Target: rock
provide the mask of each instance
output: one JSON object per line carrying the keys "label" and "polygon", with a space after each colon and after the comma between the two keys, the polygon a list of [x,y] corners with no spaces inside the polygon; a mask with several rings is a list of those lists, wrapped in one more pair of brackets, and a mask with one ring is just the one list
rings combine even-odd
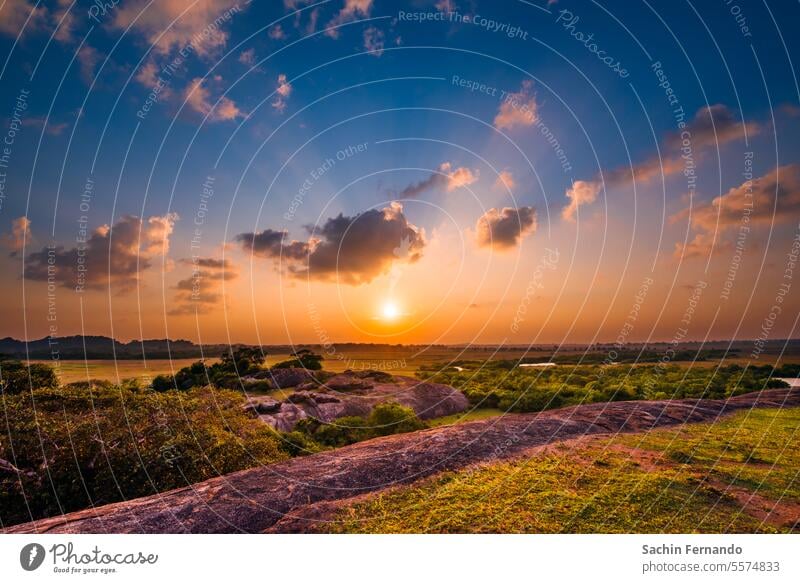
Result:
{"label": "rock", "polygon": [[[280,431],[290,431],[300,419],[311,418],[325,424],[346,416],[368,416],[375,406],[382,403],[395,402],[413,409],[419,418],[425,420],[465,411],[469,406],[468,398],[449,385],[422,382],[409,377],[393,376],[374,371],[353,372],[347,371],[329,378],[318,391],[298,390],[287,397],[283,408],[268,415],[259,415],[261,419]],[[306,415],[299,415],[299,409]],[[292,408],[286,408],[290,403]]]}
{"label": "rock", "polygon": [[301,368],[287,368],[285,369],[271,369],[268,371],[270,379],[276,388],[284,388],[295,387],[303,383],[314,380],[314,374],[309,370]]}

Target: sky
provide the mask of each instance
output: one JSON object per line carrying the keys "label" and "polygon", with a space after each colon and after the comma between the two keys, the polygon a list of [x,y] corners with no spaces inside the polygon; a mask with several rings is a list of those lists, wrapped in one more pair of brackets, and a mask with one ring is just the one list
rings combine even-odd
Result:
{"label": "sky", "polygon": [[123,0],[116,2],[0,0],[0,244],[2,337],[35,338],[81,334],[270,344],[351,342],[514,344],[797,338],[800,282],[795,282],[800,235],[800,95],[794,64],[799,42],[791,27],[800,16],[796,3],[495,1],[273,0]]}

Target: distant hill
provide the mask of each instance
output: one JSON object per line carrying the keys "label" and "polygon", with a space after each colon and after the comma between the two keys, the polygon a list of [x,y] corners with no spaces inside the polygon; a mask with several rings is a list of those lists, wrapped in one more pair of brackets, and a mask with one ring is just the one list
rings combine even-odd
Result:
{"label": "distant hill", "polygon": [[[226,344],[214,344],[201,346],[187,340],[152,339],[123,343],[104,336],[65,336],[51,339],[47,337],[27,342],[7,337],[0,340],[0,355],[13,358],[48,359],[56,356],[61,359],[110,359],[114,358],[124,360],[140,359],[181,358],[217,357],[231,348]],[[234,345],[233,349],[244,345]]]}

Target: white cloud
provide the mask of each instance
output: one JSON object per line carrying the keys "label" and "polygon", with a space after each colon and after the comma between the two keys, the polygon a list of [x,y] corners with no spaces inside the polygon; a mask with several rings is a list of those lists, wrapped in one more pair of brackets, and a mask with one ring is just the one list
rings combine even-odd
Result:
{"label": "white cloud", "polygon": [[512,129],[519,126],[526,127],[533,125],[538,118],[538,107],[533,90],[533,83],[529,80],[524,80],[519,92],[507,94],[504,99],[494,120],[494,126],[499,129]]}
{"label": "white cloud", "polygon": [[216,105],[211,103],[210,91],[204,86],[202,78],[195,78],[189,84],[186,89],[184,96],[187,104],[192,109],[206,116],[211,121],[229,121],[245,115],[232,100],[227,97],[222,97]]}
{"label": "white cloud", "polygon": [[578,208],[582,205],[594,202],[601,188],[601,184],[598,182],[577,180],[573,182],[573,187],[567,190],[566,195],[571,201],[562,211],[562,217],[567,220],[574,221]]}
{"label": "white cloud", "polygon": [[291,94],[293,89],[292,85],[288,82],[286,74],[281,73],[278,77],[277,81],[278,85],[276,91],[276,96],[272,103],[272,107],[282,113],[285,111],[288,99]]}

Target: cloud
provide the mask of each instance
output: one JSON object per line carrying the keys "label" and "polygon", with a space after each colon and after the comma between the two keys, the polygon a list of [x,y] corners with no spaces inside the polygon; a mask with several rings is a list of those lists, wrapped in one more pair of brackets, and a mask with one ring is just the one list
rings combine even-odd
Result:
{"label": "cloud", "polygon": [[562,217],[567,220],[574,221],[578,209],[581,205],[594,203],[601,188],[601,183],[592,181],[585,181],[579,180],[573,182],[573,186],[566,191],[566,195],[570,200],[569,204],[562,210]]}
{"label": "cloud", "polygon": [[22,31],[23,25],[27,31],[38,30],[46,24],[48,15],[46,7],[36,7],[33,2],[26,0],[6,0],[0,6],[0,33],[13,37],[17,37]]}
{"label": "cloud", "polygon": [[[388,273],[396,262],[414,263],[420,258],[426,244],[423,230],[410,223],[403,213],[403,206],[397,202],[380,210],[374,209],[351,217],[341,214],[326,221],[319,230],[314,230],[308,242],[286,241],[286,232],[268,229],[259,233],[242,233],[234,239],[246,250],[257,256],[281,261],[290,275],[294,277],[356,285],[368,283],[379,276]],[[406,253],[398,253],[398,248]]]}
{"label": "cloud", "polygon": [[289,83],[285,74],[281,73],[278,77],[277,81],[276,96],[272,103],[272,107],[276,109],[278,112],[283,113],[286,107],[288,99],[292,92],[293,86]]}
{"label": "cloud", "polygon": [[210,92],[203,84],[202,78],[195,78],[189,84],[184,93],[184,97],[188,106],[195,111],[207,116],[208,120],[213,122],[218,121],[227,121],[234,120],[239,117],[244,117],[245,113],[241,111],[234,101],[229,98],[224,96],[215,104],[211,104]]}
{"label": "cloud", "polygon": [[385,37],[383,32],[375,27],[369,27],[363,32],[364,48],[368,51],[370,51],[372,55],[379,57],[383,54]]}
{"label": "cloud", "polygon": [[428,178],[414,184],[408,186],[399,193],[398,198],[413,198],[431,190],[443,187],[448,193],[465,186],[469,186],[477,181],[479,177],[479,170],[460,167],[453,169],[450,162],[444,162],[440,166],[437,172],[431,173]]}
{"label": "cloud", "polygon": [[238,61],[243,64],[250,66],[253,66],[255,63],[255,51],[254,47],[244,51],[239,55]]}
{"label": "cloud", "polygon": [[30,226],[31,222],[25,215],[12,220],[12,226],[11,233],[3,235],[1,240],[3,245],[9,250],[9,256],[14,257],[22,250],[25,243],[30,241],[31,237]]}
{"label": "cloud", "polygon": [[527,206],[516,208],[506,207],[500,210],[492,208],[479,218],[476,224],[476,242],[481,247],[491,247],[502,250],[509,249],[518,245],[524,237],[535,232],[537,227],[537,217],[535,208]]}
{"label": "cloud", "polygon": [[58,10],[53,14],[53,18],[56,23],[57,28],[53,36],[60,42],[71,43],[75,42],[75,33],[74,29],[76,24],[76,20],[74,14],[74,10],[69,10],[72,5],[72,0],[58,0]]}
{"label": "cloud", "polygon": [[125,215],[111,227],[104,224],[89,235],[84,245],[67,250],[63,246],[47,247],[28,256],[25,268],[25,276],[30,280],[47,281],[50,277],[61,286],[69,288],[101,289],[112,285],[122,292],[130,291],[139,282],[142,272],[150,268],[155,257],[166,256],[169,250],[169,241],[177,215],[172,213],[162,216],[151,216],[144,222],[139,216]]}
{"label": "cloud", "polygon": [[501,105],[497,114],[494,120],[494,126],[499,129],[505,129],[510,130],[518,126],[527,127],[532,125],[537,121],[538,117],[537,111],[538,107],[535,96],[532,91],[533,85],[530,80],[524,80],[519,92],[507,94]]}
{"label": "cloud", "polygon": [[286,35],[281,25],[279,24],[274,24],[268,31],[268,38],[275,40],[281,40],[286,38]]}
{"label": "cloud", "polygon": [[225,45],[228,39],[228,33],[222,30],[238,12],[241,12],[243,4],[236,0],[160,0],[151,4],[151,0],[129,0],[118,5],[114,12],[113,27],[124,31],[130,26],[143,35],[156,53],[164,55],[172,51],[190,47],[199,55],[205,57],[213,55],[216,51]]}
{"label": "cloud", "polygon": [[512,172],[508,170],[503,170],[498,174],[497,178],[494,183],[494,188],[498,190],[507,191],[512,191],[516,185]]}
{"label": "cloud", "polygon": [[61,135],[65,129],[69,127],[69,124],[65,122],[55,122],[52,120],[48,121],[43,117],[30,117],[23,120],[23,124],[38,127],[44,127],[47,134],[55,136]]}
{"label": "cloud", "polygon": [[732,244],[724,241],[716,240],[713,234],[707,233],[697,233],[693,239],[685,244],[680,242],[675,243],[674,256],[677,259],[686,259],[703,257],[707,258],[714,250],[719,251],[732,248]]}
{"label": "cloud", "polygon": [[[747,214],[750,223],[756,225],[765,225],[795,222],[800,216],[800,164],[792,164],[775,168],[761,177],[745,182],[722,195],[714,198],[711,202],[697,206],[691,213],[691,222],[693,227],[709,232],[741,225],[743,215]],[[688,215],[689,208],[685,210],[681,215]]]}
{"label": "cloud", "polygon": [[[733,111],[723,104],[716,104],[700,108],[681,133],[669,133],[663,138],[661,156],[653,156],[631,166],[620,167],[604,173],[602,177],[610,186],[627,186],[634,178],[637,183],[647,183],[655,179],[677,175],[687,170],[687,163],[698,163],[709,150],[720,147],[728,143],[744,138],[744,127]],[[580,202],[571,201],[564,211],[565,218],[570,217],[581,203],[593,202],[594,198]],[[762,131],[762,125],[755,122],[744,122],[749,135],[754,135]],[[602,181],[599,175],[593,181],[577,181],[576,184],[598,184]],[[684,160],[682,148],[686,148],[691,157]],[[565,193],[567,197],[572,198],[570,189]],[[684,144],[684,138],[689,141]]]}
{"label": "cloud", "polygon": [[338,38],[340,32],[336,27],[348,22],[355,20],[359,17],[368,17],[372,8],[373,0],[345,0],[344,6],[328,24],[325,34],[333,38]]}
{"label": "cloud", "polygon": [[[692,147],[696,149],[705,149],[711,147],[719,147],[730,142],[744,139],[746,129],[749,136],[759,133],[761,129],[761,125],[754,122],[747,122],[743,124],[735,112],[723,104],[717,104],[700,108],[685,129],[691,134]],[[680,150],[682,143],[681,133],[670,133],[664,141],[665,147],[671,150]]]}
{"label": "cloud", "polygon": [[238,269],[227,259],[221,259],[197,257],[190,259],[182,259],[181,263],[193,267],[189,277],[179,280],[175,287],[176,291],[171,309],[167,311],[169,315],[183,315],[206,314],[214,311],[224,299],[221,292],[222,282],[238,278]]}
{"label": "cloud", "polygon": [[104,55],[94,48],[88,45],[84,45],[79,51],[77,56],[80,66],[81,77],[87,85],[91,84],[95,75],[95,67]]}
{"label": "cloud", "polygon": [[751,227],[795,223],[800,215],[800,164],[791,164],[775,168],[762,176],[745,182],[709,202],[697,205],[693,209],[688,207],[671,217],[672,222],[689,218],[696,234],[693,240],[685,246],[680,243],[676,244],[674,256],[687,258],[710,255],[714,243],[719,249],[732,248],[732,243],[726,239],[727,233],[734,231],[741,226]]}
{"label": "cloud", "polygon": [[[637,182],[648,182],[656,178],[676,175],[686,170],[686,161],[681,156],[684,138],[689,139],[687,143],[695,159],[699,160],[704,154],[710,150],[744,138],[744,127],[733,111],[723,104],[718,104],[700,108],[686,126],[683,133],[668,133],[663,140],[663,154],[660,158],[656,155],[630,167],[622,167],[607,173],[607,179],[612,185],[627,184],[634,176]],[[751,136],[759,133],[763,127],[755,122],[746,122],[747,133]]]}
{"label": "cloud", "polygon": [[243,249],[251,251],[254,255],[265,258],[284,258],[292,262],[298,262],[307,258],[311,244],[299,241],[293,241],[287,244],[283,242],[289,234],[285,231],[277,231],[270,229],[266,229],[258,233],[243,233],[236,236],[234,240],[242,245]]}

